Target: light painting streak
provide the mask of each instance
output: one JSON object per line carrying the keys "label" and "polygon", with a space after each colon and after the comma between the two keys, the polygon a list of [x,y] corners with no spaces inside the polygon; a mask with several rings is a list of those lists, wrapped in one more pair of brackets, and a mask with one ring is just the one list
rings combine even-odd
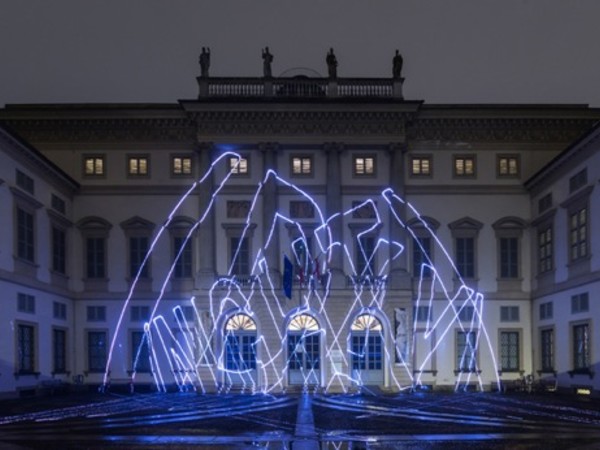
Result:
{"label": "light painting streak", "polygon": [[[483,383],[477,355],[485,348],[491,359],[496,380],[499,384],[494,350],[483,320],[483,296],[466,285],[446,249],[415,208],[387,188],[380,195],[382,208],[378,208],[376,198],[371,198],[349,209],[326,218],[316,200],[297,186],[281,178],[275,171],[269,170],[258,184],[242,227],[239,241],[226,275],[218,278],[209,290],[206,304],[194,296],[189,300],[195,314],[191,323],[179,305],[172,309],[175,327],[158,311],[177,262],[193,234],[215,208],[216,200],[242,158],[236,153],[224,152],[212,164],[206,174],[192,185],[175,206],[153,240],[124,303],[109,350],[103,384],[107,386],[115,347],[123,338],[124,318],[144,266],[187,198],[205,185],[214,174],[216,166],[233,157],[237,160],[213,191],[207,205],[188,232],[162,284],[149,321],[143,326],[146,336],[137,352],[131,377],[133,383],[142,345],[147,345],[154,383],[159,391],[166,391],[173,384],[181,391],[190,390],[227,392],[233,387],[242,391],[267,393],[285,390],[291,384],[346,392],[351,388],[371,384],[385,385],[400,390],[412,389],[424,383],[422,377],[442,343],[452,339],[455,329],[465,334],[466,344],[460,358],[460,370],[456,370],[455,389],[464,388],[474,380],[482,391]],[[387,229],[382,216],[384,212],[404,230],[406,236],[419,246],[423,257],[416,298],[409,302],[417,308],[425,306],[431,311],[445,300],[445,306],[433,321],[429,313],[422,333],[415,313],[412,328],[412,344],[397,342],[394,328],[384,311],[388,294],[387,285],[393,261],[402,256],[407,244],[380,237]],[[263,245],[256,250],[248,276],[235,276],[235,264],[241,253],[243,239],[248,238],[254,223],[262,223],[261,218],[254,220],[265,184],[274,182],[292,191],[314,207],[317,223],[309,227],[280,212],[276,212]],[[278,274],[279,260],[273,269],[267,260],[268,249],[284,225],[288,228],[290,247],[284,251],[300,271],[295,282],[294,302],[298,302],[297,308],[290,306],[273,274]],[[455,294],[448,288],[411,227],[406,225],[397,212],[400,207],[407,207],[444,256],[443,263],[450,267],[460,286]],[[361,207],[373,211],[373,218],[362,222],[351,246],[340,236],[333,236],[331,223],[349,217]],[[335,252],[341,252],[350,271],[346,289],[332,289],[331,263]],[[432,346],[416,365],[416,338],[419,333]],[[287,330],[294,319],[304,315],[313,319],[311,329]],[[358,331],[356,319],[363,316],[369,317],[380,325]],[[466,307],[473,307],[473,314],[467,324],[458,317]],[[364,248],[364,238],[373,239],[373,248]],[[243,317],[249,321],[234,326],[232,321]],[[430,273],[428,290],[425,281],[425,272]],[[357,256],[362,257],[361,268],[356,266]]]}

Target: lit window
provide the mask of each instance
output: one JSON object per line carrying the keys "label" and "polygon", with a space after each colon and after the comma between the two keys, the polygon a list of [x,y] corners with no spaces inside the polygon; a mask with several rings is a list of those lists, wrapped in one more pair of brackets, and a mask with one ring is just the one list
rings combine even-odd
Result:
{"label": "lit window", "polygon": [[148,157],[141,156],[128,157],[128,174],[131,176],[147,176],[149,173],[149,161]]}
{"label": "lit window", "polygon": [[454,175],[458,177],[471,177],[475,176],[475,156],[458,156],[454,158]]}
{"label": "lit window", "polygon": [[230,157],[229,160],[229,164],[230,172],[235,175],[247,175],[249,172],[249,162],[247,157],[239,157],[241,158],[234,157]]}
{"label": "lit window", "polygon": [[411,161],[411,176],[422,176],[426,177],[431,175],[431,157],[413,157]]}
{"label": "lit window", "polygon": [[587,208],[585,207],[570,214],[570,259],[573,261],[583,258],[587,256]]}
{"label": "lit window", "polygon": [[500,306],[500,322],[518,322],[520,319],[519,306]]}
{"label": "lit window", "polygon": [[292,157],[292,175],[311,175],[313,166],[312,163],[312,157]]}
{"label": "lit window", "polygon": [[172,175],[181,175],[183,176],[192,174],[192,157],[187,157],[177,156],[172,158]]}
{"label": "lit window", "polygon": [[512,156],[498,156],[497,163],[497,172],[500,177],[518,177],[520,172],[519,161],[519,157],[516,155]]}
{"label": "lit window", "polygon": [[375,174],[375,157],[364,157],[360,156],[358,157],[354,157],[354,175],[363,176],[370,176]]}
{"label": "lit window", "polygon": [[101,176],[105,174],[105,163],[104,156],[91,156],[84,158],[84,174],[87,176]]}

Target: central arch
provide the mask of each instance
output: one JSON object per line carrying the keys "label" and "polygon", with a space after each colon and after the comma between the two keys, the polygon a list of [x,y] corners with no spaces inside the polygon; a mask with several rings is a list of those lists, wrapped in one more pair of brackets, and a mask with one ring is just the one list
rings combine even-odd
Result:
{"label": "central arch", "polygon": [[287,359],[288,383],[290,386],[297,385],[320,385],[321,375],[321,341],[320,343],[321,330],[317,321],[313,316],[303,313],[295,316],[291,319],[287,327]]}

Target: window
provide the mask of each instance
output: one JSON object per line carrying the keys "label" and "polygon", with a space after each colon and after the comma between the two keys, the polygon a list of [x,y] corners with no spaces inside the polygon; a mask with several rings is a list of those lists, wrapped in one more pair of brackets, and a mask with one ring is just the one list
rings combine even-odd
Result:
{"label": "window", "polygon": [[472,306],[463,306],[458,312],[458,319],[462,322],[470,322],[473,320],[474,314],[474,307]]}
{"label": "window", "polygon": [[24,313],[35,314],[35,297],[32,295],[21,293],[17,293],[17,310]]}
{"label": "window", "polygon": [[147,373],[151,372],[150,354],[149,350],[148,341],[146,337],[146,333],[142,331],[132,331],[131,336],[131,353],[132,361],[131,366],[133,371],[140,373]]}
{"label": "window", "polygon": [[17,369],[18,373],[22,374],[35,373],[35,329],[33,325],[19,324],[17,327]]}
{"label": "window", "polygon": [[295,176],[302,175],[312,175],[313,169],[312,157],[308,156],[304,156],[300,157],[292,157],[291,161],[292,167],[292,175],[297,175]]}
{"label": "window", "polygon": [[62,214],[65,214],[66,210],[66,204],[64,200],[57,196],[53,194],[51,196],[51,207],[56,211]]}
{"label": "window", "polygon": [[583,324],[578,324],[573,326],[573,370],[589,370],[590,364],[590,344],[589,325],[585,323]]}
{"label": "window", "polygon": [[106,306],[87,306],[86,310],[87,312],[87,322],[101,322],[106,320]]}
{"label": "window", "polygon": [[182,278],[192,278],[192,255],[191,238],[186,241],[186,237],[175,236],[173,242],[175,265],[173,274],[175,278],[181,279]]}
{"label": "window", "polygon": [[432,156],[420,156],[418,157],[412,157],[411,160],[410,172],[411,176],[418,177],[430,177],[432,174]]}
{"label": "window", "polygon": [[553,236],[552,227],[550,226],[544,229],[538,233],[538,254],[539,272],[544,273],[553,270]]}
{"label": "window", "polygon": [[460,372],[468,372],[475,371],[477,366],[476,355],[476,342],[477,336],[475,331],[458,331],[456,337],[456,370]]}
{"label": "window", "polygon": [[571,310],[573,314],[585,312],[589,312],[589,300],[588,293],[580,293],[582,294],[573,295],[571,298]]}
{"label": "window", "polygon": [[144,260],[148,251],[149,241],[148,237],[143,236],[129,237],[130,273],[130,277],[133,278],[139,275],[140,278],[148,278],[149,274],[149,258],[144,264]]}
{"label": "window", "polygon": [[58,302],[53,302],[53,318],[57,319],[66,320],[67,313],[67,309],[66,304]]}
{"label": "window", "polygon": [[361,236],[357,238],[356,251],[356,272],[358,276],[375,276],[375,256],[376,236]]}
{"label": "window", "polygon": [[520,172],[520,161],[518,155],[498,155],[497,160],[497,173],[499,177],[504,178],[515,178],[519,176]]}
{"label": "window", "polygon": [[21,208],[17,207],[17,255],[19,258],[33,263],[35,250],[34,243],[34,218],[33,214]]}
{"label": "window", "polygon": [[105,278],[105,247],[106,243],[104,238],[100,237],[91,237],[86,239],[86,274],[87,278]]}
{"label": "window", "polygon": [[[193,306],[183,306],[182,309],[183,318],[188,322],[193,322],[195,318],[195,311]],[[208,333],[211,330],[203,330]]]}
{"label": "window", "polygon": [[518,306],[500,306],[500,322],[518,322],[520,319],[520,312]]}
{"label": "window", "polygon": [[241,371],[248,370],[256,370],[256,354],[255,350],[256,340],[256,324],[250,317],[244,314],[236,314],[228,320],[225,326],[225,366],[227,370]]}
{"label": "window", "polygon": [[87,331],[87,338],[88,362],[88,368],[89,372],[104,372],[106,368],[107,356],[107,332],[103,331]]}
{"label": "window", "polygon": [[192,175],[192,156],[173,156],[171,160],[171,171],[172,175],[177,176],[187,176]]}
{"label": "window", "polygon": [[515,237],[509,237],[507,238],[500,238],[500,278],[519,278],[519,239]]}
{"label": "window", "polygon": [[148,321],[150,318],[150,307],[148,306],[131,306],[131,314],[130,318],[132,322]]}
{"label": "window", "polygon": [[353,160],[354,175],[359,176],[370,176],[375,175],[375,158],[372,156],[355,156]]}
{"label": "window", "polygon": [[543,372],[554,372],[554,329],[545,329],[541,331],[541,368]]}
{"label": "window", "polygon": [[246,237],[232,237],[230,240],[230,255],[231,269],[230,271],[232,275],[241,275],[246,276],[250,274],[250,261],[249,239]]}
{"label": "window", "polygon": [[520,371],[520,356],[519,331],[500,331],[500,355],[501,371]]}
{"label": "window", "polygon": [[105,176],[105,160],[104,156],[85,156],[84,159],[84,176]]}
{"label": "window", "polygon": [[230,173],[234,175],[249,175],[249,161],[248,157],[239,157],[241,158],[233,157],[229,157],[229,163]]}
{"label": "window", "polygon": [[541,213],[551,208],[553,203],[553,200],[552,193],[549,193],[539,199],[538,204],[538,213],[542,214]]}
{"label": "window", "polygon": [[570,178],[569,183],[569,192],[571,193],[579,189],[587,184],[587,169],[584,169],[579,172]]}
{"label": "window", "polygon": [[456,238],[456,267],[461,277],[466,278],[474,278],[475,274],[474,238]]}
{"label": "window", "polygon": [[545,320],[554,318],[553,317],[553,303],[551,302],[547,302],[545,303],[541,303],[539,308],[539,312],[540,320]]}
{"label": "window", "polygon": [[432,319],[431,308],[428,306],[416,306],[413,313],[414,317],[417,322],[424,322],[431,321]]}
{"label": "window", "polygon": [[129,176],[149,176],[149,157],[145,156],[129,156],[128,159],[128,172],[127,172]]}
{"label": "window", "polygon": [[584,207],[570,214],[570,259],[573,261],[583,258],[587,255],[587,207]]}
{"label": "window", "polygon": [[431,238],[427,237],[418,237],[413,240],[413,256],[412,260],[413,264],[413,276],[416,277],[431,278],[431,272],[430,264],[431,254]]}
{"label": "window", "polygon": [[64,373],[67,371],[66,360],[66,331],[62,329],[53,329],[52,332],[53,361],[53,373]]}
{"label": "window", "polygon": [[27,192],[33,195],[34,193],[34,179],[17,169],[16,170],[16,185]]}
{"label": "window", "polygon": [[56,227],[52,227],[52,270],[59,273],[64,274],[66,273],[66,234],[64,230]]}
{"label": "window", "polygon": [[476,174],[475,156],[454,156],[454,177],[474,177]]}

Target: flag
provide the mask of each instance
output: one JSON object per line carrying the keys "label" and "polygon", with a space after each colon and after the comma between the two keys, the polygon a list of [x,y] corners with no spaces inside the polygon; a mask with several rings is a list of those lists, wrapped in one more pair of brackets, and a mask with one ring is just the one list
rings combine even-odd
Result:
{"label": "flag", "polygon": [[284,259],[283,282],[283,287],[284,293],[289,300],[292,296],[293,272],[293,265],[289,258],[284,254]]}

